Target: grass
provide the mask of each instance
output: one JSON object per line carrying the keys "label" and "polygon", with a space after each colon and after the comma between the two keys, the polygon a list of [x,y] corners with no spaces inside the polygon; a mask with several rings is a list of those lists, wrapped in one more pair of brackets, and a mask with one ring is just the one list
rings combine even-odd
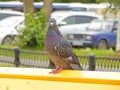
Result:
{"label": "grass", "polygon": [[74,48],[75,53],[80,56],[89,56],[90,54],[94,54],[96,56],[109,57],[118,57],[120,56],[116,56],[116,54],[115,50],[105,50],[99,49],[93,48],[95,49],[85,48],[87,49],[79,48]]}
{"label": "grass", "polygon": [[[15,64],[7,63],[0,62],[0,67],[15,67]],[[29,66],[27,66],[21,65],[18,67],[22,67],[25,68]]]}
{"label": "grass", "polygon": [[15,67],[15,65],[13,64],[5,63],[1,63],[0,61],[0,67]]}
{"label": "grass", "polygon": [[15,46],[14,45],[10,45],[4,44],[5,45],[1,44],[0,47],[5,48],[14,48]]}
{"label": "grass", "polygon": [[[89,56],[90,54],[94,54],[96,56],[109,57],[120,57],[120,56],[117,56],[115,50],[109,49],[109,50],[95,49],[97,48],[92,49],[88,48],[73,48],[74,52],[79,56]],[[38,48],[30,48],[26,47],[28,48],[21,48],[22,50],[25,49],[23,50],[36,51],[40,51],[38,52],[43,51],[44,51],[46,50],[42,50]],[[0,47],[5,48],[12,48],[12,49],[16,46],[12,45],[0,45]],[[9,53],[8,55],[10,55],[10,53],[9,51],[5,51],[5,53],[3,50],[1,54],[4,55],[5,54],[6,56],[6,53]],[[13,55],[12,52],[11,55]]]}

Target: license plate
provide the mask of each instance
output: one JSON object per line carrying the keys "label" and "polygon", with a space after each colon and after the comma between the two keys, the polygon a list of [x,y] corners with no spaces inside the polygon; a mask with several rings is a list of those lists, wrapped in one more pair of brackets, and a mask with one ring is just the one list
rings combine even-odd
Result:
{"label": "license plate", "polygon": [[76,41],[72,42],[72,45],[78,46],[82,46],[83,44],[83,42],[81,41]]}

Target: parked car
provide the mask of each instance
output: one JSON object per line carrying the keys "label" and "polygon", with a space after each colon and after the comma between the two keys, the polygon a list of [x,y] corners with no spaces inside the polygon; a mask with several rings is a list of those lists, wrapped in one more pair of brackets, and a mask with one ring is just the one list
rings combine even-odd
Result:
{"label": "parked car", "polygon": [[1,9],[0,12],[0,20],[1,20],[7,17],[14,16],[24,16],[24,13],[19,11],[12,10],[8,9],[10,10],[6,9]]}
{"label": "parked car", "polygon": [[64,38],[66,38],[66,35],[71,32],[71,33],[78,32],[78,31],[81,32],[81,30],[85,30],[86,28],[93,19],[99,19],[103,17],[101,16],[100,16],[94,13],[86,12],[80,12],[66,11],[55,11],[57,12],[53,12],[51,15],[51,18],[55,18],[57,22],[58,27]]}
{"label": "parked car", "polygon": [[70,41],[74,47],[75,46],[77,45],[78,46],[91,47],[95,47],[103,49],[108,49],[106,48],[113,47],[113,49],[116,45],[116,36],[117,36],[116,34],[117,30],[118,20],[112,19],[95,19],[97,20],[93,20],[87,28],[86,30],[80,33],[68,34],[67,37],[68,41]]}
{"label": "parked car", "polygon": [[8,17],[0,21],[0,44],[11,44],[13,40],[16,35],[19,35],[18,31],[16,30],[23,27],[24,26],[23,22],[24,24],[24,16],[10,16],[12,17]]}

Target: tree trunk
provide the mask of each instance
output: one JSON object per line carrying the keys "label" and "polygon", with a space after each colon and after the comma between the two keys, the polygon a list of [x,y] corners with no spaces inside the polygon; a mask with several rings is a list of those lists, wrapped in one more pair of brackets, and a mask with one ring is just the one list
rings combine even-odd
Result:
{"label": "tree trunk", "polygon": [[52,6],[53,0],[44,0],[44,6],[43,7],[45,11],[47,17],[47,21],[48,23],[51,15],[52,10],[53,10]]}
{"label": "tree trunk", "polygon": [[25,16],[26,21],[27,20],[27,16],[26,18],[27,13],[33,13],[34,12],[34,8],[33,4],[34,0],[23,0],[23,9]]}
{"label": "tree trunk", "polygon": [[119,9],[118,16],[118,27],[117,34],[117,38],[116,51],[119,56],[120,54],[120,11]]}

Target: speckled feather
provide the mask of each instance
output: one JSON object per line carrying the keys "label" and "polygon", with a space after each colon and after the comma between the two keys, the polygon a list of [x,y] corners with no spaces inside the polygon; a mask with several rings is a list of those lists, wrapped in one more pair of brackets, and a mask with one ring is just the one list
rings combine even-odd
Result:
{"label": "speckled feather", "polygon": [[58,29],[58,27],[57,27],[55,19],[51,19],[50,23],[49,24],[48,31],[46,37],[45,44],[45,48],[49,56],[55,65],[61,67],[62,69],[73,70],[82,70],[82,68],[79,61],[77,56],[76,55],[73,51],[72,47],[70,43],[64,39],[62,35]]}

